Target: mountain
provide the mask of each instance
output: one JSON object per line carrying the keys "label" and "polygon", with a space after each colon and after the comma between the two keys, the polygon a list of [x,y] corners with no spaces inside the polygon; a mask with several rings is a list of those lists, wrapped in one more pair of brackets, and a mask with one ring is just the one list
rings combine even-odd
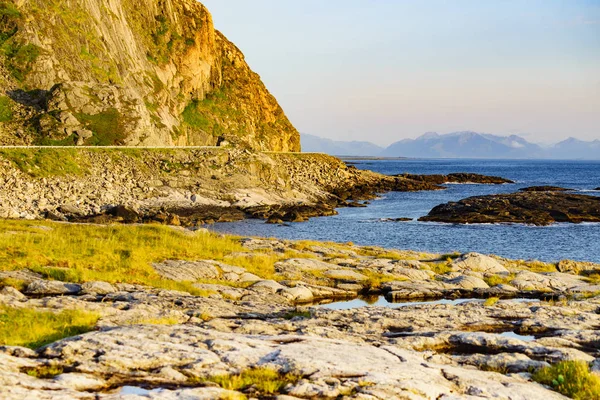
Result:
{"label": "mountain", "polygon": [[303,152],[314,152],[340,156],[377,156],[385,149],[372,143],[364,141],[335,141],[307,134],[301,134],[301,141]]}
{"label": "mountain", "polygon": [[501,136],[465,131],[441,135],[437,133],[427,133],[416,139],[405,139],[391,145],[382,152],[381,156],[396,157],[437,158],[538,158],[543,156],[543,150],[540,146],[533,144],[518,136]]}
{"label": "mountain", "polygon": [[113,145],[215,145],[224,141],[239,143],[256,150],[300,151],[299,134],[257,75],[248,66],[241,51],[213,26],[212,18],[206,7],[194,0],[1,0],[0,5],[0,145],[60,144]]}
{"label": "mountain", "polygon": [[600,159],[600,140],[590,141],[582,141],[572,137],[556,144],[547,150],[548,155],[550,158],[561,159]]}

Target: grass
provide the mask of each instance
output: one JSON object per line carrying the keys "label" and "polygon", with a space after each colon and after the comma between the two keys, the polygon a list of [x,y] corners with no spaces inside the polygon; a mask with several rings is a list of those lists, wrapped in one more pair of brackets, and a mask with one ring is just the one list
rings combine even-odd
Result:
{"label": "grass", "polygon": [[0,278],[0,288],[8,287],[12,287],[20,291],[22,291],[26,288],[27,284],[26,281],[20,280],[21,279],[7,278]]}
{"label": "grass", "polygon": [[370,289],[380,289],[383,284],[385,283],[397,281],[407,281],[408,278],[400,276],[396,276],[392,275],[379,273],[371,270],[364,269],[359,271],[362,275],[366,275],[368,279],[366,283]]}
{"label": "grass", "polygon": [[16,309],[3,306],[0,309],[0,345],[22,346],[34,349],[61,339],[81,334],[93,330],[99,317],[97,314],[75,310],[68,310],[57,313],[46,311],[39,311],[31,309]]}
{"label": "grass", "polygon": [[305,311],[293,310],[295,311],[290,311],[286,312],[283,316],[284,319],[289,320],[299,317],[301,318],[308,319],[312,318],[312,315],[310,311]]}
{"label": "grass", "polygon": [[105,146],[118,145],[122,144],[127,135],[126,130],[124,126],[123,119],[120,113],[117,109],[113,108],[94,115],[84,114],[80,113],[76,114],[76,118],[95,134],[94,136],[86,142],[86,145],[101,146]]}
{"label": "grass", "polygon": [[515,279],[515,274],[510,274],[508,275],[492,275],[484,278],[484,281],[491,287],[497,286],[501,284],[508,284],[513,280]]}
{"label": "grass", "polygon": [[498,301],[501,299],[497,297],[492,297],[487,299],[486,299],[483,304],[486,307],[491,307],[498,303]]}
{"label": "grass", "polygon": [[[28,269],[40,273],[48,279],[79,283],[91,281],[105,281],[111,283],[125,283],[140,284],[164,289],[184,291],[199,296],[207,296],[213,292],[194,288],[195,282],[177,282],[161,278],[152,267],[152,263],[171,259],[192,261],[210,259],[245,268],[249,272],[266,279],[276,279],[274,265],[276,261],[299,256],[295,253],[258,253],[246,256],[231,254],[236,253],[247,253],[237,238],[207,233],[192,235],[160,225],[126,226],[121,225],[101,226],[32,221],[17,221],[5,220],[0,222],[0,270],[15,270]],[[49,230],[39,229],[40,224],[53,229]]]}
{"label": "grass", "polygon": [[43,379],[50,379],[55,377],[63,373],[64,371],[62,367],[58,366],[44,365],[39,367],[33,368],[28,368],[24,370],[28,375],[36,378]]}
{"label": "grass", "polygon": [[182,114],[182,116],[184,123],[193,128],[199,129],[205,131],[209,131],[212,127],[212,122],[203,114],[198,109],[199,105],[199,101],[192,101],[187,105]]}
{"label": "grass", "polygon": [[533,379],[538,382],[551,387],[556,391],[564,395],[577,400],[591,400],[600,399],[600,377],[591,373],[590,369],[588,364],[582,361],[565,361],[552,366],[538,370],[533,376]]}
{"label": "grass", "polygon": [[12,101],[9,97],[5,96],[0,96],[0,122],[8,122],[12,120],[13,118]]}
{"label": "grass", "polygon": [[224,389],[229,390],[243,391],[251,387],[264,395],[270,395],[279,393],[284,389],[286,385],[295,383],[300,380],[300,376],[293,374],[282,374],[273,369],[263,367],[247,370],[235,375],[219,375],[210,377],[206,380],[216,383]]}
{"label": "grass", "polygon": [[426,263],[429,267],[435,274],[439,275],[443,275],[447,273],[452,272],[452,268],[448,262],[442,262],[438,263]]}
{"label": "grass", "polygon": [[82,175],[87,172],[87,166],[75,149],[0,149],[0,157],[10,161],[16,168],[29,175],[36,178],[40,178],[53,176]]}
{"label": "grass", "polygon": [[554,272],[558,272],[555,264],[540,262],[542,261],[516,261],[507,267],[512,267],[533,272],[539,273]]}
{"label": "grass", "polygon": [[158,317],[156,318],[142,318],[134,320],[128,321],[126,325],[175,325],[180,324],[180,320],[175,317]]}

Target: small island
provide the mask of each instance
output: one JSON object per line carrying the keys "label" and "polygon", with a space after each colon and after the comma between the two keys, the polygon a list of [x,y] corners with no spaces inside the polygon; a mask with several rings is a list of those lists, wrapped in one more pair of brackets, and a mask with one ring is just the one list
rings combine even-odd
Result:
{"label": "small island", "polygon": [[549,225],[556,222],[578,223],[585,222],[600,222],[600,197],[552,191],[525,190],[517,193],[481,196],[472,197],[458,201],[440,205],[432,209],[428,215],[418,219],[422,221],[466,224],[479,223],[520,223],[538,225]]}

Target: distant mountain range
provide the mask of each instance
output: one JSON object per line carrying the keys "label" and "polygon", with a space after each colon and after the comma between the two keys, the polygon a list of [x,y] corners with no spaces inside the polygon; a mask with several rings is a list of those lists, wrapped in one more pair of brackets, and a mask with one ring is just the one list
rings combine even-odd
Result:
{"label": "distant mountain range", "polygon": [[568,139],[549,147],[545,147],[532,143],[517,135],[502,136],[466,131],[446,134],[427,133],[415,139],[405,139],[395,143],[386,148],[381,147],[369,142],[356,142],[335,141],[311,135],[301,134],[301,141],[304,152],[320,152],[342,156],[370,156],[393,157],[430,158],[495,158],[518,159],[600,159],[600,140],[590,141],[583,141],[573,138]]}
{"label": "distant mountain range", "polygon": [[304,152],[315,152],[341,156],[379,156],[384,150],[384,148],[369,142],[363,141],[335,141],[307,134],[301,134],[301,143]]}

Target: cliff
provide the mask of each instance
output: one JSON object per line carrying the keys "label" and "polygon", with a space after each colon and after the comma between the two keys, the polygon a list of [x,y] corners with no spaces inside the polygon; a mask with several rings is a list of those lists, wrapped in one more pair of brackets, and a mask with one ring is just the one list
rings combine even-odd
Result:
{"label": "cliff", "polygon": [[0,145],[132,145],[152,146],[175,145],[215,145],[227,141],[257,150],[300,151],[299,134],[256,74],[248,66],[241,51],[214,28],[211,15],[203,5],[193,0],[3,0],[0,4]]}

